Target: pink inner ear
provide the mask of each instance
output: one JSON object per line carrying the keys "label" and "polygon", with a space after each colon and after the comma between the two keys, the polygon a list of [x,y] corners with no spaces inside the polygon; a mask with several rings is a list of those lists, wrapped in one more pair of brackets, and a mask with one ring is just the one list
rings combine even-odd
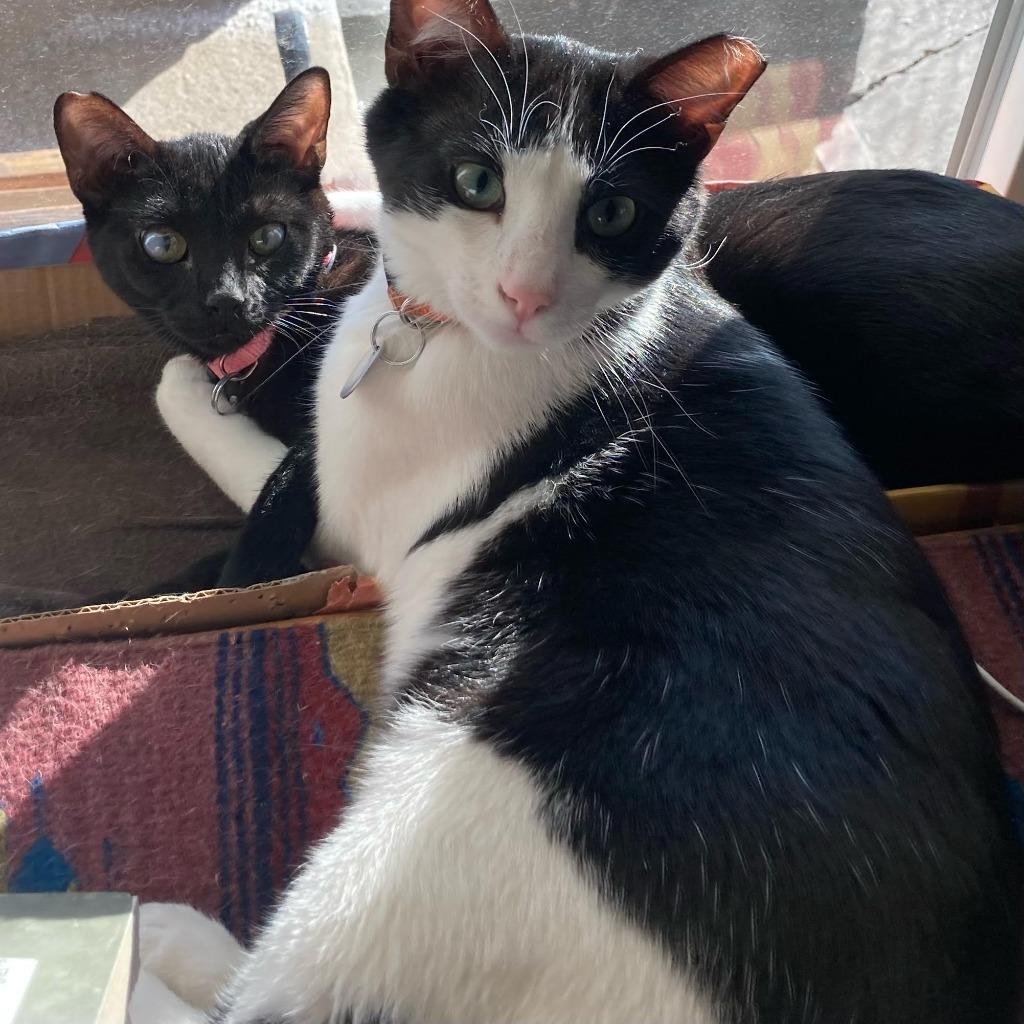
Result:
{"label": "pink inner ear", "polygon": [[671,105],[681,117],[692,124],[705,127],[714,142],[732,111],[764,70],[766,63],[753,42],[738,37],[716,36],[694,44],[657,62],[647,73],[647,88],[658,99]]}
{"label": "pink inner ear", "polygon": [[408,7],[414,42],[430,39],[450,38],[461,42],[463,29],[468,33],[471,42],[476,35],[485,46],[492,47],[504,37],[489,5],[481,0],[411,0]]}
{"label": "pink inner ear", "polygon": [[385,45],[385,70],[388,81],[394,84],[405,76],[420,77],[428,73],[431,62],[438,57],[464,53],[481,45],[493,53],[504,46],[506,38],[488,0],[392,0],[389,27]]}
{"label": "pink inner ear", "polygon": [[330,88],[322,78],[312,76],[305,81],[298,80],[285,88],[266,114],[256,136],[256,144],[260,148],[282,151],[296,167],[308,167],[316,163],[322,167],[326,157],[326,139],[330,110]]}
{"label": "pink inner ear", "polygon": [[[442,28],[446,26],[443,18],[447,18],[458,23],[457,19],[447,12],[445,3],[436,0],[432,3],[414,1],[409,7],[410,22],[414,40],[422,37],[427,34],[434,21],[442,21]],[[431,34],[448,34],[440,32],[437,26]],[[447,26],[448,31],[455,31],[454,26]],[[442,18],[437,17],[442,14]]]}
{"label": "pink inner ear", "polygon": [[128,171],[132,154],[154,155],[157,143],[115,104],[98,94],[66,94],[59,99],[55,119],[55,128],[71,185],[81,199],[83,192],[93,199],[105,190],[108,179],[120,172]]}

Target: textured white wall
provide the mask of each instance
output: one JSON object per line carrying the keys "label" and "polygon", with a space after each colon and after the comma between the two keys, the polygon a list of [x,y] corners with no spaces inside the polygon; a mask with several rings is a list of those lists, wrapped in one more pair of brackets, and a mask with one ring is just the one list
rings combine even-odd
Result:
{"label": "textured white wall", "polygon": [[141,87],[125,104],[126,111],[156,137],[171,137],[194,131],[234,132],[267,107],[285,83],[274,34],[274,11],[286,8],[298,9],[303,15],[313,63],[325,67],[331,75],[333,97],[328,149],[328,177],[365,179],[370,172],[363,150],[355,93],[337,8],[333,0],[249,0],[209,35],[185,49],[178,60]]}
{"label": "textured white wall", "polygon": [[124,107],[155,137],[171,137],[198,129],[234,134],[267,106],[285,82],[274,38],[274,11],[296,8],[303,15],[314,61],[331,72],[334,98],[329,145],[329,174],[365,178],[369,167],[362,150],[356,103],[336,0],[30,0],[0,0],[0,151],[14,152],[55,147],[51,110],[58,93],[68,89],[102,92]]}

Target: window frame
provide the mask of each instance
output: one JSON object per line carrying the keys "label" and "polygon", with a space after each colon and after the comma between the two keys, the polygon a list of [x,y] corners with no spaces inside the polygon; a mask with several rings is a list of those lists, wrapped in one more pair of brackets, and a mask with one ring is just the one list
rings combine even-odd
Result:
{"label": "window frame", "polygon": [[998,0],[979,64],[945,173],[956,177],[983,180],[1001,193],[1024,203],[1024,0]]}

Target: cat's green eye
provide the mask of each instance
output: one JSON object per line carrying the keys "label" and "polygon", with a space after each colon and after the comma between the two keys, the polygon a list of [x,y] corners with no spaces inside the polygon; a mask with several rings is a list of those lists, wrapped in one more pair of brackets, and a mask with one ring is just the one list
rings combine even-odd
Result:
{"label": "cat's green eye", "polygon": [[474,209],[485,210],[492,209],[500,204],[504,198],[504,190],[501,180],[496,172],[480,164],[472,162],[463,162],[456,166],[454,173],[454,188],[459,198],[468,206]]}
{"label": "cat's green eye", "polygon": [[145,229],[140,236],[140,245],[146,255],[154,261],[165,264],[173,264],[183,259],[187,252],[187,244],[185,239],[180,233],[169,227],[159,225]]}
{"label": "cat's green eye", "polygon": [[276,222],[272,222],[262,226],[250,234],[249,244],[253,252],[261,256],[267,256],[277,251],[283,245],[286,235],[285,225]]}
{"label": "cat's green eye", "polygon": [[606,238],[621,235],[631,227],[636,220],[637,210],[633,200],[625,196],[611,196],[602,199],[591,205],[587,211],[587,218],[590,228],[595,235]]}

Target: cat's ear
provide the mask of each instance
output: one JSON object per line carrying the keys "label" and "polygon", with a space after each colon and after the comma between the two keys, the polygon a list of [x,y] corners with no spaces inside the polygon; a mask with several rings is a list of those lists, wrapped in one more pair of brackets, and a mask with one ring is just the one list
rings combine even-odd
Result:
{"label": "cat's ear", "polygon": [[54,107],[54,128],[72,191],[86,205],[100,205],[110,197],[131,170],[139,156],[154,157],[157,144],[121,108],[99,93],[66,92],[59,96]]}
{"label": "cat's ear", "polygon": [[721,34],[696,42],[655,61],[639,74],[636,81],[655,99],[673,109],[680,119],[680,130],[687,140],[703,147],[702,157],[712,148],[721,133],[730,114],[765,69],[767,63],[754,43],[746,39]]}
{"label": "cat's ear", "polygon": [[331,107],[331,88],[329,73],[321,67],[312,67],[301,73],[285,86],[266,112],[248,130],[252,149],[259,159],[281,162],[296,169],[318,173],[326,162],[328,125]]}
{"label": "cat's ear", "polygon": [[385,72],[388,83],[394,85],[427,76],[433,67],[444,67],[446,59],[465,57],[474,51],[487,49],[493,53],[507,46],[507,38],[488,0],[391,0],[389,25],[385,43]]}

